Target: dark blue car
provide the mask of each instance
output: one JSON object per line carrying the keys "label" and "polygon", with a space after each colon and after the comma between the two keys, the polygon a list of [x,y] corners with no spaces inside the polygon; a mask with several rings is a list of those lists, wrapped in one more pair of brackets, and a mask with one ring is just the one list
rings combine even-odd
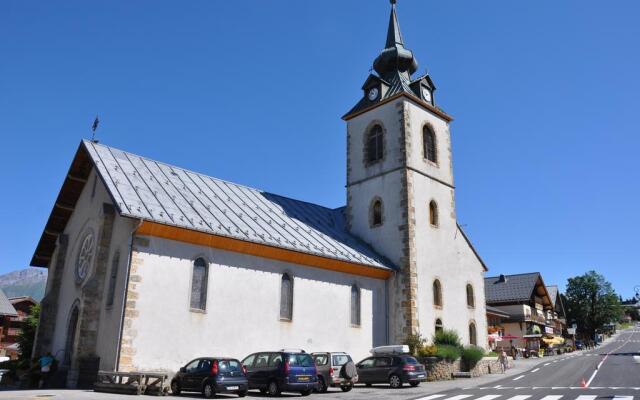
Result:
{"label": "dark blue car", "polygon": [[317,372],[315,364],[311,356],[303,351],[289,351],[283,350],[272,352],[262,352],[251,354],[242,361],[247,370],[247,376],[249,383],[249,389],[259,389],[261,393],[277,397],[282,392],[297,392],[304,396],[308,396],[317,386]]}
{"label": "dark blue car", "polygon": [[174,395],[178,395],[182,392],[199,392],[206,398],[213,398],[218,393],[234,393],[241,397],[245,397],[248,390],[248,383],[246,375],[246,370],[238,360],[229,358],[215,357],[206,357],[193,360],[180,370],[173,378],[171,384],[171,390]]}

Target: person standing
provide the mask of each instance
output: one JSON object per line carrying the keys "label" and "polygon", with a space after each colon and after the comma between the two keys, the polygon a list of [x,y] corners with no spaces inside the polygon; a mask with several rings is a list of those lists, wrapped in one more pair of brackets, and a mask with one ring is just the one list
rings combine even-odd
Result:
{"label": "person standing", "polygon": [[502,372],[505,373],[508,368],[508,357],[506,351],[503,349],[500,353],[499,360],[502,367]]}
{"label": "person standing", "polygon": [[40,371],[41,376],[38,387],[41,389],[42,388],[49,384],[48,383],[49,378],[53,365],[55,359],[50,352],[48,352],[39,359]]}

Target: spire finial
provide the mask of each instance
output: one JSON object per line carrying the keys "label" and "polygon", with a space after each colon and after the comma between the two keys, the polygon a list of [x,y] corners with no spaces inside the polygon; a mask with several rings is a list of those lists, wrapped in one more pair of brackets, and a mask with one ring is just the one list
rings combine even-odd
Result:
{"label": "spire finial", "polygon": [[385,48],[375,61],[374,66],[375,70],[383,77],[388,73],[392,73],[396,71],[408,73],[409,77],[417,70],[417,63],[411,51],[405,48],[399,25],[396,9],[397,0],[390,0],[391,6],[391,10],[386,41]]}

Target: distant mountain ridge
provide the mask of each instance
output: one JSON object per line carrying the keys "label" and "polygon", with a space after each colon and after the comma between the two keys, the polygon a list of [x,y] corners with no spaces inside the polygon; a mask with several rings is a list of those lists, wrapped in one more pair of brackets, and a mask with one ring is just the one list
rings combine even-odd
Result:
{"label": "distant mountain ridge", "polygon": [[45,290],[48,270],[43,268],[28,268],[11,272],[0,276],[0,287],[8,298],[24,296],[29,296],[39,302],[42,300]]}

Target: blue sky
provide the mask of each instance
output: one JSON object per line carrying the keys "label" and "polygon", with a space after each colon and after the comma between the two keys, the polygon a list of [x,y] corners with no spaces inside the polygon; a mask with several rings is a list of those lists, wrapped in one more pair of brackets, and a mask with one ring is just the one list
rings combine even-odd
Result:
{"label": "blue sky", "polygon": [[[87,1],[37,2],[18,0],[3,2],[0,17],[0,177],[0,273],[27,266],[79,141],[90,136],[90,126],[97,112],[101,118],[98,137],[105,144],[243,184],[332,207],[345,203],[345,124],[340,118],[361,96],[360,87],[384,42],[389,10],[386,0],[260,1]],[[606,3],[584,0],[521,2],[498,0],[492,2],[399,0],[399,17],[405,41],[420,61],[420,72],[428,69],[438,88],[435,96],[440,106],[455,117],[452,127],[458,218],[494,274],[541,271],[547,283],[565,284],[567,277],[595,269],[604,274],[624,297],[631,296],[640,279],[637,253],[640,187],[638,109],[640,54],[638,50],[640,1],[624,0]]]}

